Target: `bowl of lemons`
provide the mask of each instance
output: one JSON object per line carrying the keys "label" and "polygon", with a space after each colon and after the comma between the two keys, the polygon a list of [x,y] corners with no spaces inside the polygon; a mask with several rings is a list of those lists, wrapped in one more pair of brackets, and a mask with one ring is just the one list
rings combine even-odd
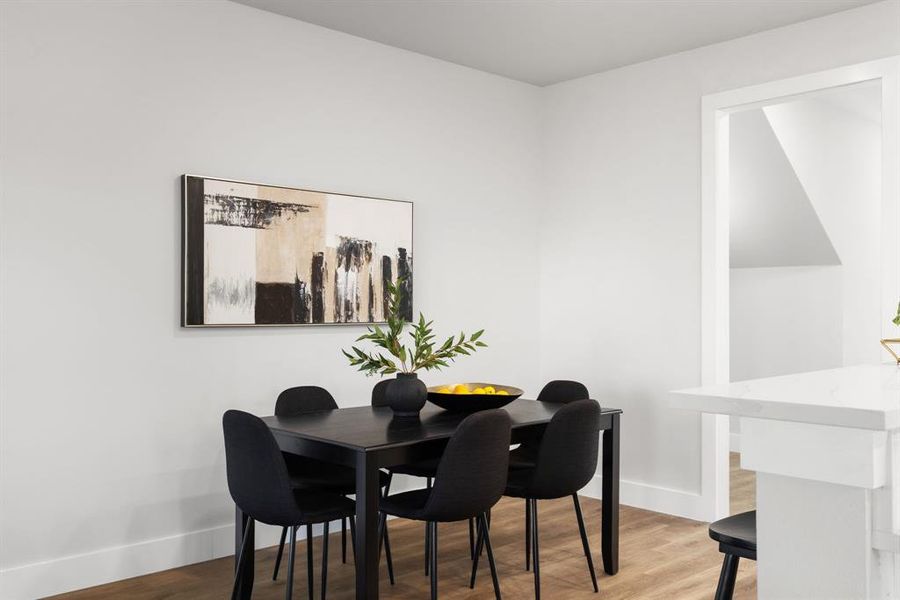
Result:
{"label": "bowl of lemons", "polygon": [[523,395],[523,390],[512,386],[475,382],[433,386],[428,388],[428,400],[432,403],[449,411],[464,412],[472,412],[503,407]]}

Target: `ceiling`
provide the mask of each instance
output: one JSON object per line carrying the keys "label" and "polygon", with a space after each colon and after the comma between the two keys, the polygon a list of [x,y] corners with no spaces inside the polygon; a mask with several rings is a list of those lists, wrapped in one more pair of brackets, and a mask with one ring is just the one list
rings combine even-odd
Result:
{"label": "ceiling", "polygon": [[240,3],[454,63],[541,86],[735,38],[868,4],[876,0],[435,0],[235,0]]}

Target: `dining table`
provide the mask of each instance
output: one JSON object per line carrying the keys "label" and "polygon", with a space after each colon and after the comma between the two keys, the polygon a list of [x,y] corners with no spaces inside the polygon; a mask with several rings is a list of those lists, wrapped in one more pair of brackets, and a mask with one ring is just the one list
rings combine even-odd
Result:
{"label": "dining table", "polygon": [[[379,541],[376,536],[380,492],[379,470],[440,456],[449,440],[467,414],[443,410],[429,403],[422,410],[418,419],[396,418],[390,408],[363,406],[318,411],[290,417],[267,416],[262,419],[270,428],[282,452],[309,457],[354,468],[356,473],[356,600],[377,600],[379,592]],[[601,526],[601,553],[605,572],[613,576],[618,570],[620,416],[623,411],[615,408],[601,408],[602,455],[601,466],[602,521]],[[538,437],[562,404],[519,398],[503,407],[511,419],[511,444]],[[235,574],[238,585],[238,598],[250,600],[254,578],[254,541],[251,536],[241,572]],[[235,558],[239,555],[242,534],[249,516],[236,507],[235,522]],[[253,536],[252,525],[248,534]]]}

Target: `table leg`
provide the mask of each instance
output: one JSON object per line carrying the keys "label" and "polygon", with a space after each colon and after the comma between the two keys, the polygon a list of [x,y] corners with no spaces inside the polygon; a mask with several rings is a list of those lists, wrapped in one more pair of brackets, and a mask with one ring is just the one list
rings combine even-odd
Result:
{"label": "table leg", "polygon": [[620,414],[612,414],[611,419],[611,427],[603,432],[602,473],[602,555],[605,572],[610,575],[618,573],[619,553],[619,497],[620,475]]}
{"label": "table leg", "polygon": [[[254,581],[254,565],[255,543],[254,535],[255,525],[251,523],[248,533],[249,539],[244,558],[242,572],[237,575],[238,585],[238,590],[237,597],[241,600],[250,600]],[[237,568],[237,562],[241,552],[242,538],[248,517],[241,509],[235,506],[235,568]]]}
{"label": "table leg", "polygon": [[379,487],[379,477],[378,468],[374,456],[365,452],[358,452],[356,463],[356,552],[357,562],[356,595],[357,600],[377,600],[379,587],[378,578],[378,566],[379,542],[377,534]]}

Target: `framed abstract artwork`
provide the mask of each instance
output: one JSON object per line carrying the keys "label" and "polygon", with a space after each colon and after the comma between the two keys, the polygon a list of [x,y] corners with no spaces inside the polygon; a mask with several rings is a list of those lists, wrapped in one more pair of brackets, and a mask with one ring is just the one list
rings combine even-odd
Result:
{"label": "framed abstract artwork", "polygon": [[386,310],[385,283],[402,283],[401,310],[408,319],[412,318],[412,274],[413,206],[410,202],[324,192],[198,176],[183,175],[183,327],[360,324],[384,322]]}

